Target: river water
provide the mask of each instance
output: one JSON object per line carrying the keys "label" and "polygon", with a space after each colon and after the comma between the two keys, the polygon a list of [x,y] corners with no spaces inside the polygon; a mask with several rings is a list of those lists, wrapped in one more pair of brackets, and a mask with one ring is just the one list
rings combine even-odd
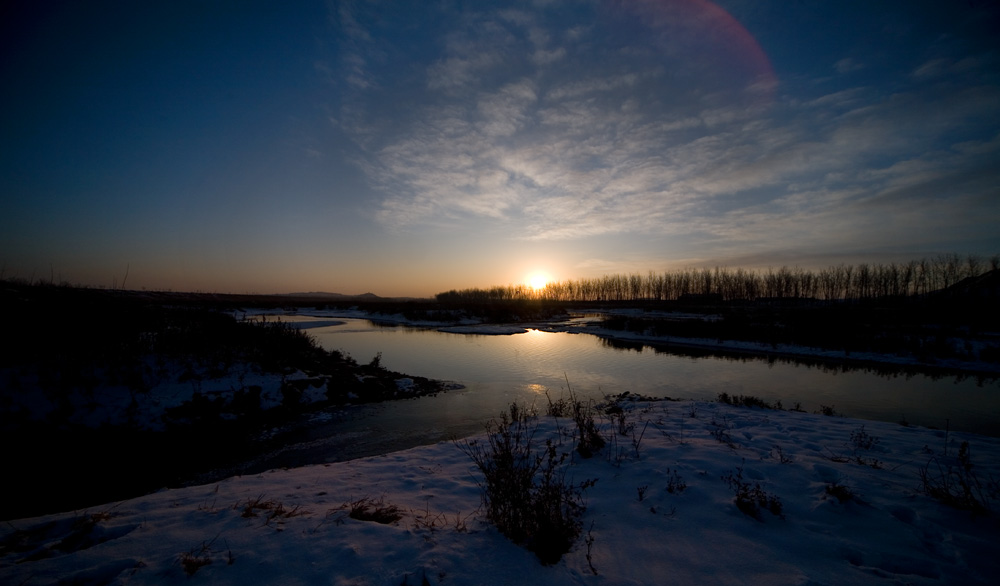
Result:
{"label": "river water", "polygon": [[463,398],[439,409],[469,410],[469,419],[477,421],[495,415],[514,399],[544,407],[547,393],[553,399],[568,396],[568,385],[578,397],[600,399],[606,394],[628,392],[658,397],[715,400],[719,393],[754,395],[769,401],[780,400],[787,409],[799,402],[806,411],[817,411],[825,405],[846,416],[976,432],[1000,436],[1000,381],[884,371],[880,373],[862,368],[848,369],[837,365],[768,360],[749,356],[692,355],[661,351],[640,344],[615,345],[594,335],[532,330],[522,334],[500,335],[457,334],[403,326],[381,326],[362,319],[344,319],[341,324],[308,329],[325,349],[344,351],[363,364],[380,353],[382,366],[403,373],[459,382],[467,387],[461,392],[448,392]]}
{"label": "river water", "polygon": [[569,398],[570,388],[577,398],[600,400],[607,394],[634,393],[648,396],[715,401],[720,393],[752,395],[815,413],[825,406],[844,416],[1000,436],[1000,380],[907,373],[900,370],[876,370],[826,363],[768,359],[749,355],[721,355],[677,349],[666,351],[639,344],[621,344],[588,334],[532,330],[511,336],[447,333],[428,328],[377,325],[365,319],[280,316],[309,332],[325,349],[345,352],[362,364],[378,356],[383,367],[403,373],[459,383],[465,386],[436,396],[335,409],[314,414],[288,434],[280,448],[244,465],[245,471],[345,460],[463,437],[483,431],[485,422],[503,412],[513,400],[536,407],[543,414],[549,399]]}

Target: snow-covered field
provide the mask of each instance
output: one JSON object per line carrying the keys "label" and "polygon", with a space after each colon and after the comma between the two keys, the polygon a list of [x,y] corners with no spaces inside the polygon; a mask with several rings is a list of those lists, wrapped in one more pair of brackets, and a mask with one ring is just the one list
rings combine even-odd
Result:
{"label": "snow-covered field", "polygon": [[[742,408],[716,403],[625,403],[631,429],[620,435],[618,422],[598,417],[609,444],[589,460],[573,452],[571,419],[538,416],[536,443],[552,437],[570,457],[567,480],[597,480],[586,492],[583,531],[572,550],[553,566],[542,566],[534,554],[506,540],[482,515],[477,469],[458,444],[447,442],[354,461],[279,470],[154,494],[79,511],[5,523],[0,531],[0,584],[167,584],[171,583],[254,584],[826,584],[993,584],[1000,573],[998,514],[958,510],[926,494],[919,472],[926,467],[931,485],[964,468],[958,458],[964,452],[982,489],[974,492],[996,511],[1000,460],[1000,439],[805,413]],[[734,499],[739,483],[780,504],[780,516],[764,509],[756,519],[739,510]],[[401,517],[387,524],[351,517],[352,502],[355,508],[396,507]]]}

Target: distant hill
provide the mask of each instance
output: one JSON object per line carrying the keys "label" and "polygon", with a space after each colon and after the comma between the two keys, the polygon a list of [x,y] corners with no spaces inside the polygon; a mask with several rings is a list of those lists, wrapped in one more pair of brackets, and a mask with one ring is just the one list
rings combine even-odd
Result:
{"label": "distant hill", "polygon": [[354,295],[349,295],[337,293],[323,292],[298,292],[296,293],[281,294],[282,297],[306,298],[317,299],[340,300],[348,299],[371,300],[385,299],[370,292]]}

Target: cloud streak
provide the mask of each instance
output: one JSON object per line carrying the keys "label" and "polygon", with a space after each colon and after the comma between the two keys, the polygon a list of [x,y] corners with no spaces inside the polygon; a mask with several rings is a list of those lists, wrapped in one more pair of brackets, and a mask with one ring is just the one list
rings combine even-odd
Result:
{"label": "cloud streak", "polygon": [[[447,23],[441,36],[425,40],[440,51],[414,62],[405,82],[368,78],[356,56],[347,55],[349,104],[369,103],[354,129],[364,153],[366,173],[382,195],[375,218],[390,230],[472,223],[537,241],[587,238],[596,235],[701,236],[765,249],[779,239],[819,248],[851,240],[880,241],[880,237],[862,235],[897,205],[936,198],[936,203],[910,206],[905,215],[910,225],[933,225],[946,205],[969,206],[969,212],[997,216],[997,204],[984,197],[997,184],[983,162],[996,154],[998,86],[988,74],[990,59],[974,56],[958,62],[930,57],[914,69],[902,70],[889,88],[858,84],[799,95],[791,87],[762,102],[757,78],[744,75],[742,85],[722,91],[719,78],[728,72],[698,69],[697,49],[712,54],[713,64],[734,49],[713,45],[713,36],[699,36],[698,22],[643,23],[627,15],[610,15],[554,4],[534,12],[470,8]],[[403,112],[381,110],[378,88],[412,95]],[[833,63],[844,77],[870,70],[855,58],[845,55]],[[375,38],[345,18],[345,32],[357,39]],[[957,71],[973,85],[948,86]]]}

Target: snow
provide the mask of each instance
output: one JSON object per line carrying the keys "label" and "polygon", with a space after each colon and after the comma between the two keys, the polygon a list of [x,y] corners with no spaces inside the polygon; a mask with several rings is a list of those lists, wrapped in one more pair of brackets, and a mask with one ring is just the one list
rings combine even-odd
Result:
{"label": "snow", "polygon": [[[25,374],[17,369],[0,369],[0,380],[11,381],[5,390],[4,405],[5,416],[0,423],[7,432],[49,420],[61,409],[70,413],[66,423],[94,429],[105,427],[130,427],[141,430],[162,431],[168,427],[172,409],[188,405],[199,399],[221,402],[223,411],[233,409],[234,398],[252,389],[260,390],[260,408],[265,411],[284,405],[286,387],[295,386],[300,392],[296,399],[299,407],[304,410],[327,401],[328,386],[322,376],[316,378],[298,369],[284,374],[263,372],[250,363],[235,363],[223,369],[194,365],[184,361],[147,359],[143,377],[144,389],[138,392],[130,385],[107,376],[88,390],[75,389],[56,401],[49,394],[38,392],[37,372]],[[394,381],[400,397],[417,396],[422,392],[420,386],[413,378],[402,377]],[[356,393],[351,392],[346,395],[351,401],[360,399]],[[452,383],[441,385],[445,389],[462,387]],[[355,375],[360,380],[371,377]]]}
{"label": "snow", "polygon": [[[566,465],[568,481],[597,480],[585,493],[583,532],[569,553],[553,566],[543,566],[532,553],[506,539],[482,517],[478,471],[459,443],[447,442],[352,461],[270,471],[200,486],[169,490],[89,509],[5,523],[0,532],[0,584],[90,583],[135,584],[207,583],[220,584],[372,584],[377,585],[428,584],[992,584],[1000,568],[994,549],[1000,527],[996,513],[978,514],[953,508],[921,492],[920,469],[955,464],[962,442],[969,441],[973,469],[996,510],[996,486],[988,482],[1000,477],[1000,439],[823,415],[730,406],[716,402],[623,402],[628,430],[621,436],[618,420],[606,415],[597,419],[608,445],[588,460],[573,451],[572,419],[537,416],[536,444],[551,437],[570,457]],[[781,500],[781,517],[762,510],[758,520],[738,510],[727,477],[741,472],[742,478]],[[388,525],[349,517],[350,504],[362,500],[397,507],[402,517]],[[855,496],[842,502],[826,489],[844,486]]]}
{"label": "snow", "polygon": [[[282,388],[285,382],[309,378],[304,372],[297,371],[287,375],[261,372],[250,364],[238,363],[214,373],[213,369],[171,360],[159,362],[148,358],[144,367],[146,373],[143,378],[147,388],[139,392],[124,381],[114,382],[113,377],[103,376],[100,383],[88,390],[75,389],[61,399],[71,414],[68,423],[91,428],[133,426],[137,429],[160,431],[166,428],[166,417],[169,410],[190,403],[197,396],[230,402],[239,390],[255,386],[261,389],[261,408],[266,410],[282,404]],[[0,370],[5,380],[14,381],[7,390],[5,410],[18,417],[6,417],[4,424],[21,426],[48,419],[60,407],[44,393],[37,392],[37,374],[22,374],[16,369]],[[315,393],[305,393],[303,403],[325,400],[324,388]]]}

